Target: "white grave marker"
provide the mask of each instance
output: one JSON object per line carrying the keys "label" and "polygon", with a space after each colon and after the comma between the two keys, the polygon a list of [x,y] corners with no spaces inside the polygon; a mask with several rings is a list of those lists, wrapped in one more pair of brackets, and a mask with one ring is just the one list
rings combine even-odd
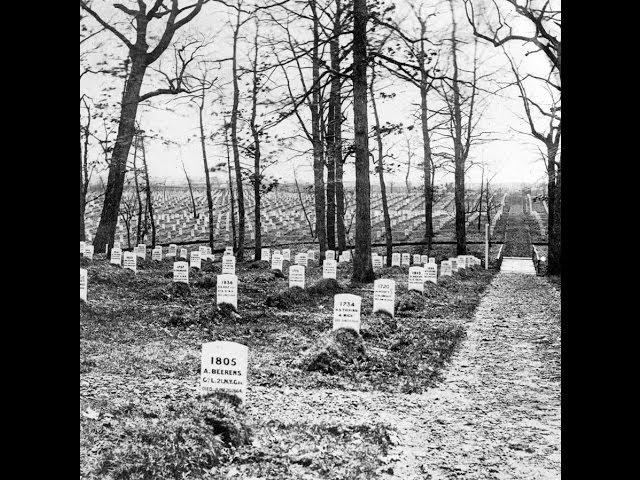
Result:
{"label": "white grave marker", "polygon": [[423,267],[414,266],[409,268],[408,279],[408,290],[414,290],[418,291],[422,293],[424,292],[425,271]]}
{"label": "white grave marker", "polygon": [[307,260],[316,260],[315,251],[313,250],[308,250],[307,255]]}
{"label": "white grave marker", "polygon": [[297,265],[301,265],[307,267],[308,265],[308,253],[300,253],[295,256],[295,262]]}
{"label": "white grave marker", "polygon": [[123,268],[133,270],[135,273],[137,270],[137,256],[132,252],[123,252]]}
{"label": "white grave marker", "polygon": [[188,252],[186,248],[181,248],[180,251],[179,258],[182,258],[186,260],[188,257]]}
{"label": "white grave marker", "polygon": [[351,252],[350,250],[346,250],[341,254],[343,255],[346,262],[350,262],[351,260]]}
{"label": "white grave marker", "polygon": [[325,258],[331,260],[335,260],[335,256],[336,252],[333,250],[326,250],[325,253]]}
{"label": "white grave marker", "polygon": [[418,265],[422,263],[420,254],[415,254],[414,253],[412,262],[414,265]]}
{"label": "white grave marker", "polygon": [[190,255],[190,267],[193,268],[201,269],[201,256],[199,251],[192,251]]}
{"label": "white grave marker", "polygon": [[445,260],[441,262],[441,270],[440,275],[443,276],[451,276],[452,274],[452,270],[451,261],[447,260]]}
{"label": "white grave marker", "polygon": [[451,264],[453,274],[454,272],[455,274],[458,270],[458,267],[457,258],[453,257],[448,259]]}
{"label": "white grave marker", "polygon": [[89,244],[88,243],[85,247],[84,254],[82,255],[90,260],[94,259],[93,258],[94,250],[94,246]]}
{"label": "white grave marker", "polygon": [[84,241],[80,241],[80,254],[84,255],[85,248],[86,246],[86,242]]}
{"label": "white grave marker", "polygon": [[283,257],[281,254],[277,254],[274,252],[271,259],[271,269],[278,270],[282,271],[283,265]]}
{"label": "white grave marker", "polygon": [[435,284],[437,284],[437,276],[438,268],[436,263],[428,262],[430,263],[425,264],[424,267],[426,281],[429,281]]}
{"label": "white grave marker", "polygon": [[238,280],[236,275],[232,274],[222,274],[217,276],[217,295],[216,302],[217,304],[226,303],[233,305],[237,310],[237,292]]}
{"label": "white grave marker", "polygon": [[296,286],[305,289],[305,267],[302,265],[293,265],[289,267],[289,288]]}
{"label": "white grave marker", "polygon": [[169,246],[169,250],[167,256],[170,257],[175,257],[177,254],[177,245],[175,244],[170,244]]}
{"label": "white grave marker", "polygon": [[421,255],[420,263],[424,265],[425,264],[429,262],[429,259],[428,255]]}
{"label": "white grave marker", "polygon": [[375,253],[372,257],[372,264],[374,269],[377,268],[382,268],[383,266],[382,257],[376,254]]}
{"label": "white grave marker", "polygon": [[225,248],[224,255],[233,255],[233,247],[231,246],[226,246]]}
{"label": "white grave marker", "polygon": [[397,253],[392,253],[392,266],[400,266],[401,262],[401,258],[400,253],[399,253],[395,252]]}
{"label": "white grave marker", "polygon": [[459,255],[457,258],[457,262],[458,270],[462,269],[466,269],[466,259],[462,256]]}
{"label": "white grave marker", "polygon": [[84,269],[80,268],[80,299],[86,302],[87,302],[88,280],[88,278],[87,269]]}
{"label": "white grave marker", "polygon": [[337,269],[337,262],[332,259],[326,259],[323,263],[323,278],[328,279],[336,279]]}
{"label": "white grave marker", "polygon": [[282,253],[284,261],[291,261],[291,253],[290,249],[283,249]]}
{"label": "white grave marker", "polygon": [[373,313],[380,311],[386,311],[394,318],[395,290],[395,281],[392,279],[378,279],[374,281],[373,309]]}
{"label": "white grave marker", "polygon": [[235,274],[235,270],[236,260],[234,256],[232,255],[225,254],[222,258],[222,274]]}
{"label": "white grave marker", "polygon": [[162,247],[160,246],[156,247],[152,250],[152,260],[155,261],[162,261],[163,257]]}
{"label": "white grave marker", "polygon": [[401,261],[402,265],[410,265],[410,254],[408,253],[402,253],[402,259]]}
{"label": "white grave marker", "polygon": [[429,257],[428,263],[430,264],[434,264],[436,263],[436,259],[435,257],[431,257],[430,259]]}
{"label": "white grave marker", "polygon": [[264,261],[270,261],[270,249],[268,248],[262,248],[261,251],[261,257],[260,259]]}
{"label": "white grave marker", "polygon": [[200,385],[201,393],[213,392],[219,389],[237,395],[243,402],[246,400],[248,356],[248,347],[235,342],[221,341],[203,343],[201,353],[201,366]]}
{"label": "white grave marker", "polygon": [[361,302],[361,297],[353,294],[338,294],[334,296],[334,300],[333,331],[342,328],[347,328],[352,329],[359,333],[361,320],[360,310]]}
{"label": "white grave marker", "polygon": [[173,281],[176,282],[189,283],[189,264],[185,261],[178,261],[173,263]]}
{"label": "white grave marker", "polygon": [[143,259],[147,258],[146,257],[146,245],[144,244],[138,244],[137,248],[135,249],[136,253],[137,256]]}
{"label": "white grave marker", "polygon": [[111,251],[110,263],[113,264],[120,266],[122,265],[122,252],[121,248],[117,247],[114,247]]}

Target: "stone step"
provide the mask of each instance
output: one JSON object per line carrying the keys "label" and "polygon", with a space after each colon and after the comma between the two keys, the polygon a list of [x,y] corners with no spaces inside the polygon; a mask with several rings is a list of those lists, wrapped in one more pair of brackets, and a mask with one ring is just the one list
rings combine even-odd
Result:
{"label": "stone step", "polygon": [[536,272],[532,259],[528,257],[503,257],[500,272],[507,273],[516,273],[534,275],[536,274]]}

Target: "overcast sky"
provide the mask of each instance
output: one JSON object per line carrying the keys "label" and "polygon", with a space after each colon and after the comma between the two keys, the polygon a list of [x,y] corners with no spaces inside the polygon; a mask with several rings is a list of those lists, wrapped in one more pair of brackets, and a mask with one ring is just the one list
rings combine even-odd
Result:
{"label": "overcast sky", "polygon": [[[518,98],[516,89],[509,88],[490,98],[486,103],[486,109],[478,126],[478,131],[492,132],[493,141],[472,147],[469,160],[488,161],[492,172],[497,173],[494,182],[539,182],[544,180],[544,166],[538,149],[540,145],[530,136],[518,132],[529,132],[528,126],[523,119],[522,101]],[[147,157],[151,176],[177,183],[184,180],[180,155],[191,178],[195,180],[204,178],[200,143],[192,137],[197,133],[197,111],[167,96],[157,98],[151,103],[146,102],[139,110],[138,118],[144,129],[154,131],[173,141],[176,145],[165,145],[155,139],[147,141]],[[396,94],[395,98],[388,100],[377,99],[381,122],[415,123],[413,147],[420,154],[419,123],[413,118],[419,98],[417,88],[392,77],[387,77],[379,82],[385,92]],[[217,34],[215,42],[209,51],[214,58],[224,58],[230,54],[230,39],[229,12],[218,5],[206,5],[195,21],[183,33],[203,32],[208,35]],[[276,164],[268,168],[265,173],[285,181],[292,180],[292,172],[295,168],[299,180],[312,181],[311,155],[299,155],[293,152],[278,153]],[[480,44],[481,73],[495,72],[494,79],[500,82],[512,82],[512,74],[501,49]],[[541,52],[524,57],[527,48],[511,43],[508,51],[524,71],[542,76],[548,75],[549,63]],[[81,80],[81,91],[97,100],[111,87],[110,95],[121,95],[122,80],[115,81],[104,75],[88,75]],[[207,126],[209,131],[219,127],[222,117],[220,113],[231,105],[231,90],[225,86],[222,102],[209,106]],[[117,58],[123,58],[125,52],[109,32],[101,33],[102,45],[93,60],[105,53]],[[404,136],[385,138],[385,144],[400,161],[407,158]],[[437,8],[435,31],[450,28],[450,12],[441,5]],[[94,8],[106,18],[120,18],[109,2],[94,1]],[[283,135],[300,128],[294,117],[273,129],[270,134]],[[208,144],[208,153],[214,162],[226,160],[226,150],[221,146]],[[550,101],[547,93],[536,81],[527,86],[539,102]],[[221,84],[230,82],[231,62],[221,63],[221,68],[217,73]],[[248,65],[249,45],[240,43],[239,65]],[[406,167],[388,174],[389,181],[404,182]],[[480,170],[475,168],[468,171],[467,182],[475,182],[480,180]],[[157,77],[149,76],[143,87],[143,92],[156,87]],[[345,180],[354,180],[352,158],[345,167]],[[468,25],[462,15],[458,20],[461,36],[468,35]],[[439,176],[438,181],[452,181],[452,175]],[[248,23],[244,31],[250,36],[254,27]],[[400,16],[409,15],[398,1]],[[301,149],[309,148],[308,142],[302,141],[297,143]],[[421,175],[411,175],[415,184],[422,181]],[[162,59],[164,66],[169,61],[167,57]],[[493,82],[490,87],[494,91],[497,85]],[[373,120],[370,107],[370,128]],[[377,183],[376,178],[372,175],[372,183]],[[375,146],[370,140],[370,149]]]}

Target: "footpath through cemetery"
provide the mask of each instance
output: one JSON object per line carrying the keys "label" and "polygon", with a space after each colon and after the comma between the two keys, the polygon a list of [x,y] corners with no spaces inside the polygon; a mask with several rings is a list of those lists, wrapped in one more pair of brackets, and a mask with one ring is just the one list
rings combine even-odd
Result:
{"label": "footpath through cemetery", "polygon": [[[215,253],[201,245],[150,249],[141,244],[128,252],[123,244],[112,248],[109,256],[81,245],[81,465],[84,478],[146,478],[135,472],[145,472],[152,478],[174,478],[170,472],[191,472],[192,478],[559,478],[560,322],[559,292],[542,275],[501,272],[505,253],[531,252],[539,229],[532,232],[524,194],[509,194],[494,236],[507,242],[492,246],[485,266],[485,245],[470,246],[471,255],[455,256],[455,244],[435,245],[428,256],[423,246],[394,247],[392,267],[380,260],[384,249],[375,248],[373,262],[377,280],[370,285],[350,282],[352,252],[336,252],[320,265],[317,252],[290,243],[260,250],[262,259],[237,262],[230,247]],[[541,258],[531,255],[520,259],[540,268]]]}

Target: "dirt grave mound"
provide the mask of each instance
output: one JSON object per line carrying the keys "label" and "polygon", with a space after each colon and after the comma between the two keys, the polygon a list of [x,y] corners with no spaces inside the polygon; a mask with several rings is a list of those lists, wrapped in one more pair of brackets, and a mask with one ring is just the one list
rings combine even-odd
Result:
{"label": "dirt grave mound", "polygon": [[396,302],[396,312],[419,311],[425,308],[425,299],[423,295],[419,292],[412,290],[401,295]]}
{"label": "dirt grave mound", "polygon": [[307,288],[307,292],[311,295],[325,295],[334,294],[340,292],[342,288],[336,279],[321,279]]}
{"label": "dirt grave mound", "polygon": [[295,286],[268,296],[265,301],[266,306],[285,310],[297,305],[305,303],[310,300],[310,296],[308,292],[300,287]]}
{"label": "dirt grave mound", "polygon": [[306,371],[317,371],[330,374],[334,374],[339,372],[350,366],[366,360],[367,357],[363,337],[354,330],[341,328],[337,330],[324,333],[315,343],[315,344],[301,354],[300,358],[293,363],[294,366]]}

